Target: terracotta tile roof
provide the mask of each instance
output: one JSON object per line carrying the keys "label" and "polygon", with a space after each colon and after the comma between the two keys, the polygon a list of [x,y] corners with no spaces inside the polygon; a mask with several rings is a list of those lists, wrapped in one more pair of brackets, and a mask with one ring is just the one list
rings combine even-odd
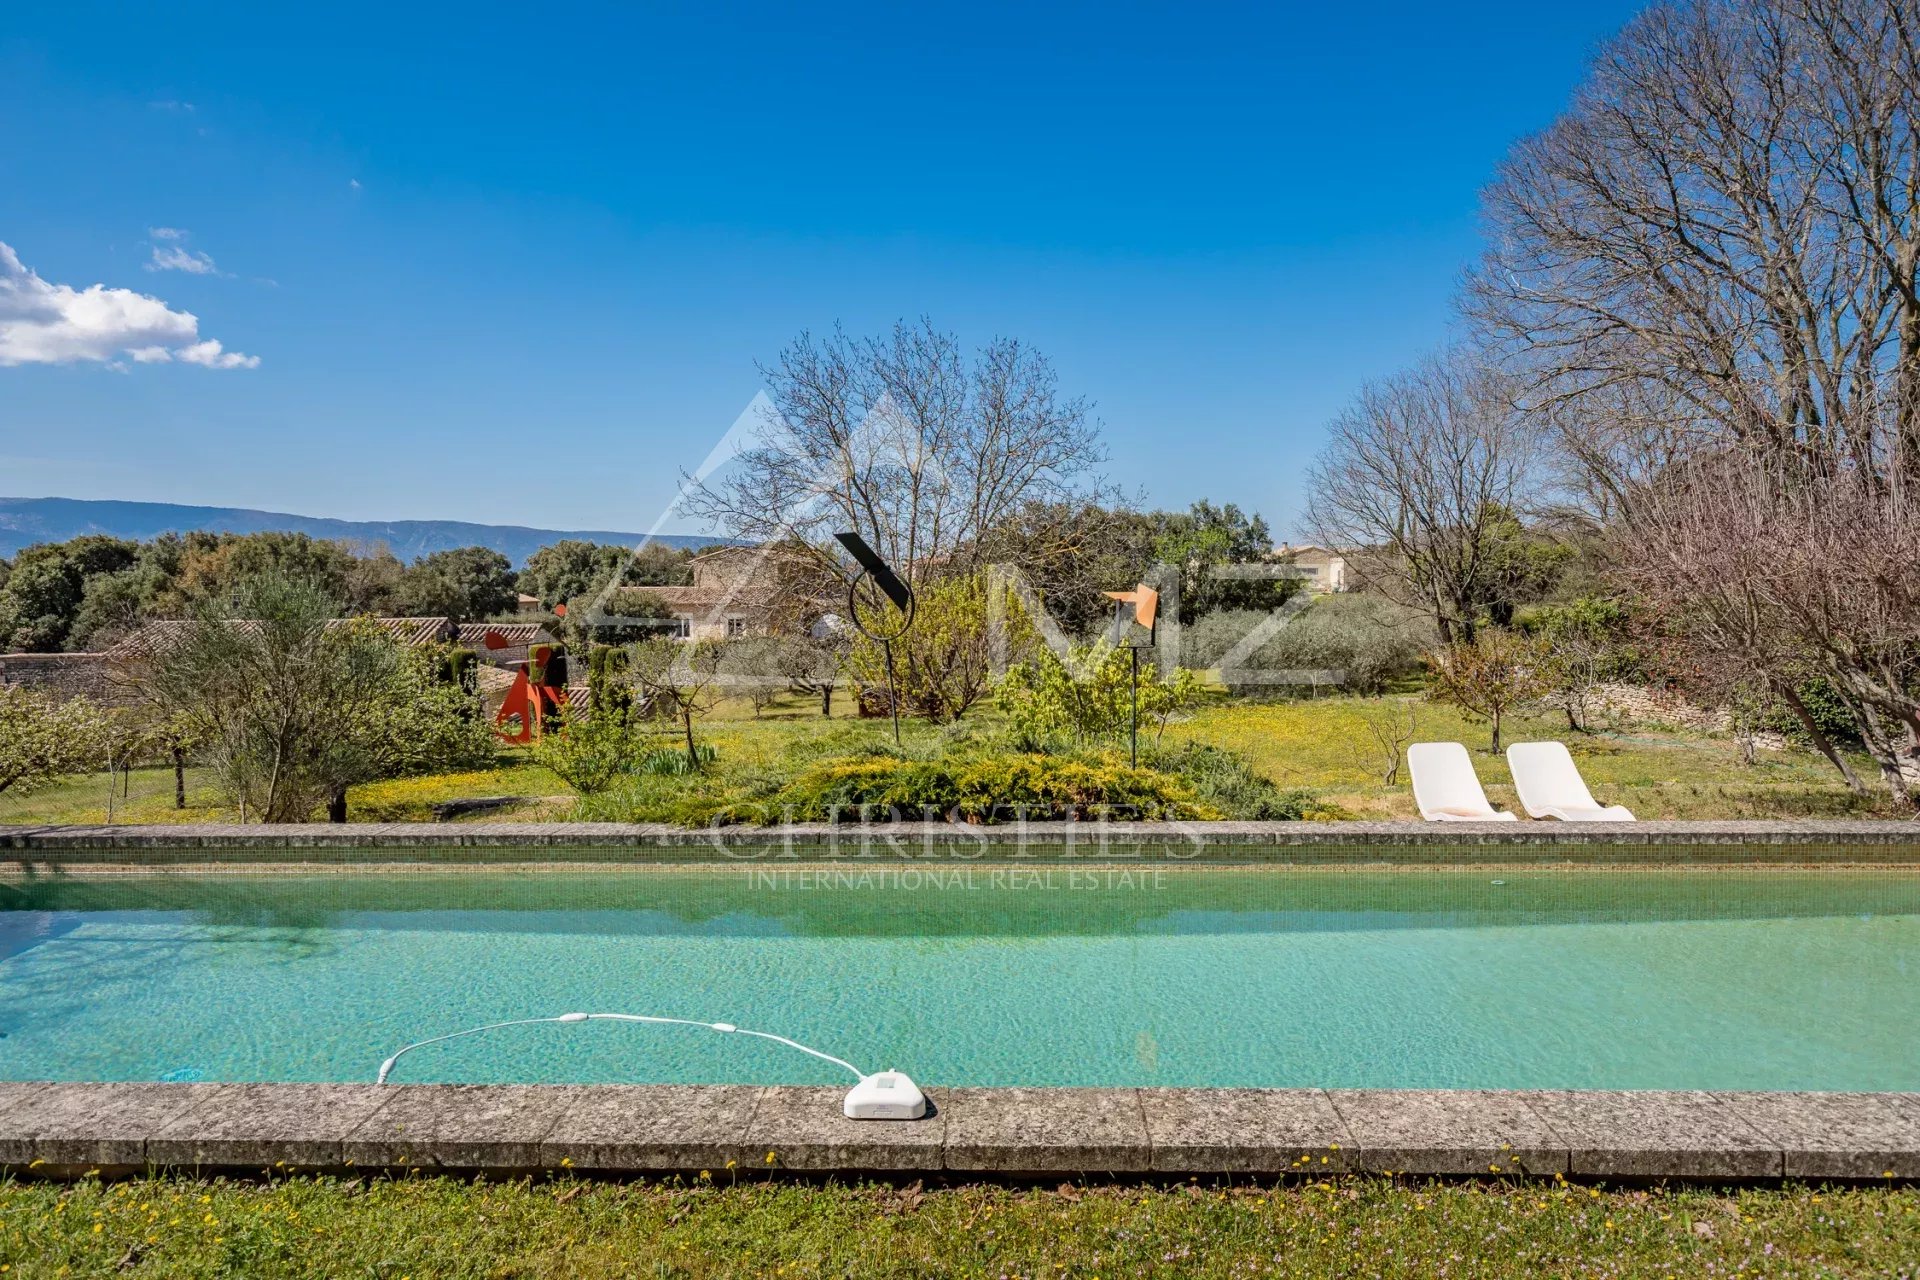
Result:
{"label": "terracotta tile roof", "polygon": [[[448,617],[376,617],[364,620],[372,622],[409,647],[420,647],[430,644],[448,642],[456,633],[456,628]],[[331,626],[344,626],[361,619],[343,619],[327,624]]]}
{"label": "terracotta tile roof", "polygon": [[497,633],[509,648],[525,648],[534,644],[555,643],[555,638],[542,626],[536,623],[500,623],[470,622],[459,625],[454,643],[471,648],[483,647],[487,633]]}

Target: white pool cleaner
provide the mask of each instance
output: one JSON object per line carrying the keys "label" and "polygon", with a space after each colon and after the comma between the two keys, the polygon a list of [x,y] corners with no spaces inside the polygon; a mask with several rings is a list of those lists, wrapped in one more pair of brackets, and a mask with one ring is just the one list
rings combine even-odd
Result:
{"label": "white pool cleaner", "polygon": [[546,1024],[577,1024],[595,1020],[694,1027],[721,1033],[749,1036],[778,1043],[848,1070],[858,1081],[843,1101],[843,1115],[855,1120],[914,1120],[926,1116],[926,1096],[906,1074],[889,1070],[868,1075],[846,1061],[775,1034],[742,1028],[730,1023],[633,1014],[572,1012],[556,1016],[510,1020],[481,1026],[418,1041],[403,1047],[380,1064],[375,1083],[385,1085],[398,1061],[413,1050],[507,1027]]}

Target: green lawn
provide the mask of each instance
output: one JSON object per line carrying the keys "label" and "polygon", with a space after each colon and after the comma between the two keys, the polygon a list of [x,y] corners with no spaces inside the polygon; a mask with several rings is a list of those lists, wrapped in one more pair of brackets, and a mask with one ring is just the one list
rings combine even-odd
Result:
{"label": "green lawn", "polygon": [[1298,1277],[1781,1276],[1907,1276],[1920,1252],[1920,1191],[1896,1190],[1606,1191],[1558,1185],[1398,1185],[1366,1178],[1272,1189],[912,1187],[551,1182],[484,1184],[429,1178],[359,1180],[293,1178],[259,1184],[158,1179],[107,1184],[0,1184],[0,1268],[10,1276],[487,1277],[634,1276]]}
{"label": "green lawn", "polygon": [[[1732,739],[1641,727],[1586,735],[1570,734],[1561,716],[1514,717],[1507,726],[1508,741],[1540,737],[1568,740],[1598,800],[1625,804],[1643,819],[1797,817],[1889,814],[1884,799],[1853,797],[1827,762],[1806,750],[1762,751],[1757,765],[1743,763]],[[812,699],[786,698],[756,719],[744,703],[728,705],[699,729],[701,738],[718,749],[718,762],[705,778],[650,780],[640,797],[641,809],[579,804],[561,781],[514,750],[491,769],[357,786],[350,795],[350,817],[363,821],[428,821],[435,801],[478,796],[524,796],[525,804],[463,819],[471,821],[647,816],[645,805],[657,803],[665,813],[676,798],[696,791],[736,793],[803,757],[850,753],[890,739],[887,722],[821,718]],[[1367,729],[1367,718],[1389,710],[1412,711],[1418,740],[1457,740],[1469,744],[1490,797],[1501,807],[1517,807],[1505,761],[1487,752],[1488,730],[1447,707],[1407,694],[1386,700],[1335,698],[1283,703],[1218,702],[1167,729],[1168,743],[1196,740],[1236,749],[1282,788],[1309,787],[1339,811],[1356,818],[1416,817],[1405,772],[1393,786],[1383,781],[1385,759]],[[125,798],[116,792],[113,817],[124,822],[234,821],[205,771],[189,770],[187,808],[174,809],[172,771],[135,770]],[[28,796],[0,795],[0,822],[98,823],[107,820],[108,779],[101,774],[69,780]],[[910,742],[929,742],[947,733],[991,733],[997,724],[991,707],[976,711],[955,730],[912,722],[903,727]],[[1856,766],[1869,778],[1872,771],[1863,759]]]}
{"label": "green lawn", "polygon": [[[1807,750],[1761,751],[1757,765],[1745,765],[1733,739],[1642,727],[1583,735],[1569,732],[1564,716],[1556,714],[1511,717],[1504,727],[1504,742],[1544,739],[1566,740],[1598,801],[1625,804],[1641,819],[1872,816],[1886,800],[1854,798],[1829,762]],[[1383,715],[1382,701],[1414,714],[1415,741],[1461,741],[1470,747],[1481,780],[1495,806],[1519,811],[1506,761],[1488,751],[1489,730],[1450,707],[1408,695],[1382,700],[1335,698],[1283,703],[1221,703],[1168,730],[1169,740],[1191,738],[1238,750],[1282,787],[1311,787],[1356,818],[1417,818],[1405,770],[1391,788],[1383,780],[1386,758],[1367,729],[1366,717]],[[1864,778],[1875,774],[1862,757],[1853,763]]]}

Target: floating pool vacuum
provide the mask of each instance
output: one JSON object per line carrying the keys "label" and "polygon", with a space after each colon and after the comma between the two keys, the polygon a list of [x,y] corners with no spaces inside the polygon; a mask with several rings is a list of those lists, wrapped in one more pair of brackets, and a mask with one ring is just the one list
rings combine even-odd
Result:
{"label": "floating pool vacuum", "polygon": [[404,1046],[381,1063],[375,1083],[386,1084],[398,1060],[414,1050],[486,1032],[511,1027],[544,1024],[577,1024],[595,1020],[693,1027],[773,1041],[848,1070],[858,1081],[843,1101],[843,1115],[855,1120],[913,1120],[926,1116],[927,1100],[918,1086],[904,1073],[889,1070],[868,1075],[848,1062],[776,1034],[742,1028],[734,1024],[632,1014],[572,1012],[556,1016],[505,1021],[429,1038]]}

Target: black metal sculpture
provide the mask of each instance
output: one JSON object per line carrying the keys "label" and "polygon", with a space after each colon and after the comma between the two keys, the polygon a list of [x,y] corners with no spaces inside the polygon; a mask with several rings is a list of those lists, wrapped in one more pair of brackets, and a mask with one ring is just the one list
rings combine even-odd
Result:
{"label": "black metal sculpture", "polygon": [[[900,745],[899,700],[895,677],[892,644],[910,630],[915,620],[917,602],[913,591],[865,541],[858,533],[849,531],[834,534],[836,538],[861,567],[861,572],[853,577],[848,583],[848,617],[853,627],[882,647],[887,678],[889,707],[896,746]],[[868,578],[891,602],[899,614],[899,624],[891,630],[874,630],[860,616],[857,591],[862,578]]]}

